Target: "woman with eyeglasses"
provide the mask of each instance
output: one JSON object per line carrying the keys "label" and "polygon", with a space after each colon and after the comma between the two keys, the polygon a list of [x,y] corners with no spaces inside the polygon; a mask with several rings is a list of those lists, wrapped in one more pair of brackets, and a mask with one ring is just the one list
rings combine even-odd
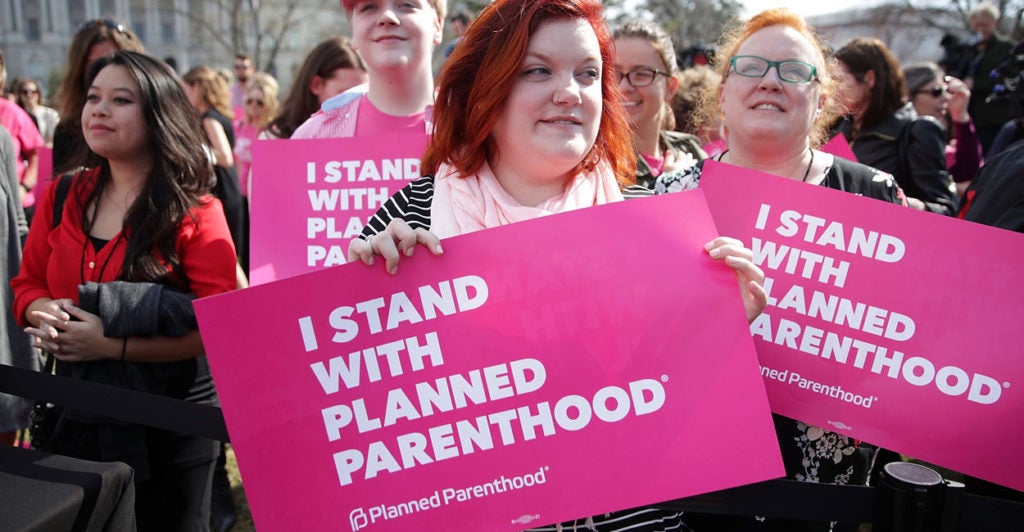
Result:
{"label": "woman with eyeglasses", "polygon": [[962,196],[973,177],[977,174],[982,162],[982,147],[968,110],[971,92],[964,82],[956,78],[946,75],[938,65],[932,62],[927,62],[904,67],[903,72],[907,87],[908,98],[919,116],[931,116],[946,127],[948,141],[945,147],[946,163],[957,187],[958,195]]}
{"label": "woman with eyeglasses", "polygon": [[[822,186],[901,205],[902,193],[889,175],[864,165],[837,157],[817,149],[827,138],[827,125],[839,114],[834,97],[837,73],[822,51],[822,47],[813,30],[802,17],[787,9],[772,9],[758,14],[725,35],[713,66],[721,76],[721,82],[708,86],[697,114],[703,124],[711,124],[720,118],[726,131],[727,150],[715,160],[816,186]],[[787,477],[803,481],[839,484],[862,484],[867,480],[868,464],[857,440],[780,416],[774,418]],[[689,514],[687,520],[695,530],[736,531],[760,530],[779,531],[830,531],[829,524],[770,520],[756,522],[752,519]],[[655,189],[662,192],[684,190],[697,186],[704,164],[699,163],[684,175],[659,178]],[[857,530],[855,526],[835,530]]]}
{"label": "woman with eyeglasses", "polygon": [[906,84],[898,61],[884,43],[875,38],[856,38],[835,52],[841,71],[839,96],[849,115],[840,127],[860,162],[892,174],[907,196],[908,205],[917,209],[951,216],[957,213],[958,198],[947,168],[945,156],[945,130],[934,118],[918,116],[912,103],[905,101]]}
{"label": "woman with eyeglasses", "polygon": [[697,137],[675,131],[675,116],[670,105],[679,83],[675,75],[677,71],[676,57],[672,41],[664,30],[651,22],[630,21],[614,31],[617,77],[621,100],[629,121],[637,154],[637,184],[650,188],[658,175],[686,169],[706,157]]}
{"label": "woman with eyeglasses", "polygon": [[126,51],[143,52],[143,44],[130,28],[120,22],[110,19],[95,19],[87,21],[80,26],[72,39],[68,49],[63,78],[54,98],[55,104],[60,114],[60,122],[55,130],[53,144],[53,165],[54,175],[74,170],[83,165],[84,161],[75,159],[74,154],[83,154],[84,141],[81,128],[82,97],[86,91],[85,78],[93,62],[116,51]]}
{"label": "woman with eyeglasses", "polygon": [[54,109],[43,104],[44,99],[38,83],[30,78],[16,78],[12,84],[16,102],[21,107],[32,117],[46,146],[52,148],[54,131],[60,119],[59,113]]}
{"label": "woman with eyeglasses", "polygon": [[258,139],[277,115],[279,86],[277,80],[269,74],[258,72],[250,78],[243,102],[243,115],[234,120],[235,142],[233,151],[243,200],[248,198],[250,171],[252,160],[252,143]]}

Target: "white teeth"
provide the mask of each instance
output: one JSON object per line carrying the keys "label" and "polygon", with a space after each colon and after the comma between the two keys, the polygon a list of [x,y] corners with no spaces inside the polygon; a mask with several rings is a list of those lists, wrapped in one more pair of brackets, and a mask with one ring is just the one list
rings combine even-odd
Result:
{"label": "white teeth", "polygon": [[760,104],[755,107],[756,110],[780,110],[782,109],[777,106],[772,104]]}

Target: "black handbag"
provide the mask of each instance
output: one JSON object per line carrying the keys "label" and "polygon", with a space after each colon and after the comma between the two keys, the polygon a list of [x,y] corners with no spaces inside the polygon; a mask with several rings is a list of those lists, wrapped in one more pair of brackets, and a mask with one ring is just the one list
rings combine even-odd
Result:
{"label": "black handbag", "polygon": [[[55,435],[58,433],[63,422],[65,408],[45,401],[36,401],[29,417],[29,425],[30,445],[31,449],[42,451],[48,451]],[[46,353],[46,359],[43,372],[50,374],[54,371],[55,357],[50,353]]]}

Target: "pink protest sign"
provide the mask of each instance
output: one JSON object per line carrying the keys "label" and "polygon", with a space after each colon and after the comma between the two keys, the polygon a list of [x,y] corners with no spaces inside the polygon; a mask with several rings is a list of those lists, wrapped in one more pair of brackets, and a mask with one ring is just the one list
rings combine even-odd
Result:
{"label": "pink protest sign", "polygon": [[858,161],[849,143],[842,134],[837,134],[821,147],[821,151],[852,161]]}
{"label": "pink protest sign", "polygon": [[708,161],[700,181],[720,231],[746,241],[766,274],[770,297],[768,310],[751,325],[773,411],[958,471],[1018,489],[1024,488],[1024,462],[1019,457],[1019,443],[1024,434],[1024,364],[1019,347],[1024,344],[1024,325],[1014,280],[1019,272],[1024,240],[1022,235]]}
{"label": "pink protest sign", "polygon": [[259,284],[345,263],[349,241],[358,235],[369,217],[393,194],[420,176],[420,159],[427,139],[426,135],[390,135],[353,138],[302,140],[264,140],[255,142],[252,149],[252,182],[250,196],[250,263],[252,284]]}
{"label": "pink protest sign", "polygon": [[695,191],[586,209],[445,240],[445,255],[436,258],[422,249],[401,264],[397,277],[385,274],[382,261],[373,267],[353,263],[195,302],[204,341],[258,530],[512,530],[659,502],[781,476],[784,472],[756,359],[733,273],[702,250],[716,234],[701,192]]}

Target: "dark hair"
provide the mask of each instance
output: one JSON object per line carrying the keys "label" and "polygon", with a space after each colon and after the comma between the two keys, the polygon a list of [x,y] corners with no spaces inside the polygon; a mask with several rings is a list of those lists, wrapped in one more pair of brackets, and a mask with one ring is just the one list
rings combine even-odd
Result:
{"label": "dark hair", "polygon": [[455,22],[460,22],[467,25],[472,21],[471,15],[465,10],[460,9],[453,12],[450,16],[448,21]]}
{"label": "dark hair", "polygon": [[906,66],[903,71],[907,93],[906,96],[912,99],[915,93],[919,91],[923,88],[932,84],[935,79],[943,74],[942,70],[935,62],[923,62]]}
{"label": "dark hair", "polygon": [[[151,172],[136,200],[126,213],[127,249],[119,279],[133,281],[160,281],[168,276],[168,265],[172,272],[179,269],[180,261],[175,250],[175,235],[180,224],[193,208],[199,205],[212,179],[212,168],[199,140],[203,138],[199,120],[189,102],[177,75],[162,61],[140,53],[121,51],[97,61],[89,71],[86,86],[91,84],[100,71],[111,65],[124,67],[139,87],[139,97],[153,160]],[[89,198],[79,197],[82,205],[97,201],[111,177],[109,162],[86,146],[85,161],[89,167],[100,167],[99,179]],[[83,216],[83,230],[88,234],[93,219]]]}
{"label": "dark hair", "polygon": [[588,22],[596,34],[602,59],[602,110],[597,138],[591,150],[573,172],[589,170],[601,162],[608,164],[621,185],[635,183],[635,156],[631,143],[631,132],[619,100],[620,95],[615,82],[613,41],[603,19],[603,5],[596,0],[496,0],[482,10],[442,69],[434,113],[435,129],[426,149],[421,166],[424,173],[435,173],[441,163],[451,164],[463,175],[472,175],[497,154],[491,133],[502,112],[517,112],[505,106],[528,49],[529,40],[541,24],[553,20],[581,19]]}
{"label": "dark hair", "polygon": [[94,45],[110,41],[116,49],[138,52],[143,52],[143,44],[128,26],[104,19],[98,19],[83,25],[73,37],[69,46],[65,66],[66,70],[60,86],[55,95],[62,121],[67,123],[70,129],[76,131],[80,130],[79,124],[82,108],[84,104],[85,80],[89,65],[87,64],[90,51]]}
{"label": "dark hair", "polygon": [[870,129],[892,114],[904,104],[905,82],[899,62],[883,42],[874,38],[855,38],[834,53],[834,57],[845,66],[858,82],[863,82],[867,71],[874,71],[875,82],[868,99],[868,103],[860,120],[860,129]]}
{"label": "dark hair", "polygon": [[336,70],[341,68],[356,69],[366,72],[366,66],[347,39],[340,37],[322,41],[305,58],[280,109],[279,115],[268,128],[272,134],[280,138],[289,138],[299,126],[321,107],[318,97],[310,91],[310,86],[316,76],[328,80]]}

